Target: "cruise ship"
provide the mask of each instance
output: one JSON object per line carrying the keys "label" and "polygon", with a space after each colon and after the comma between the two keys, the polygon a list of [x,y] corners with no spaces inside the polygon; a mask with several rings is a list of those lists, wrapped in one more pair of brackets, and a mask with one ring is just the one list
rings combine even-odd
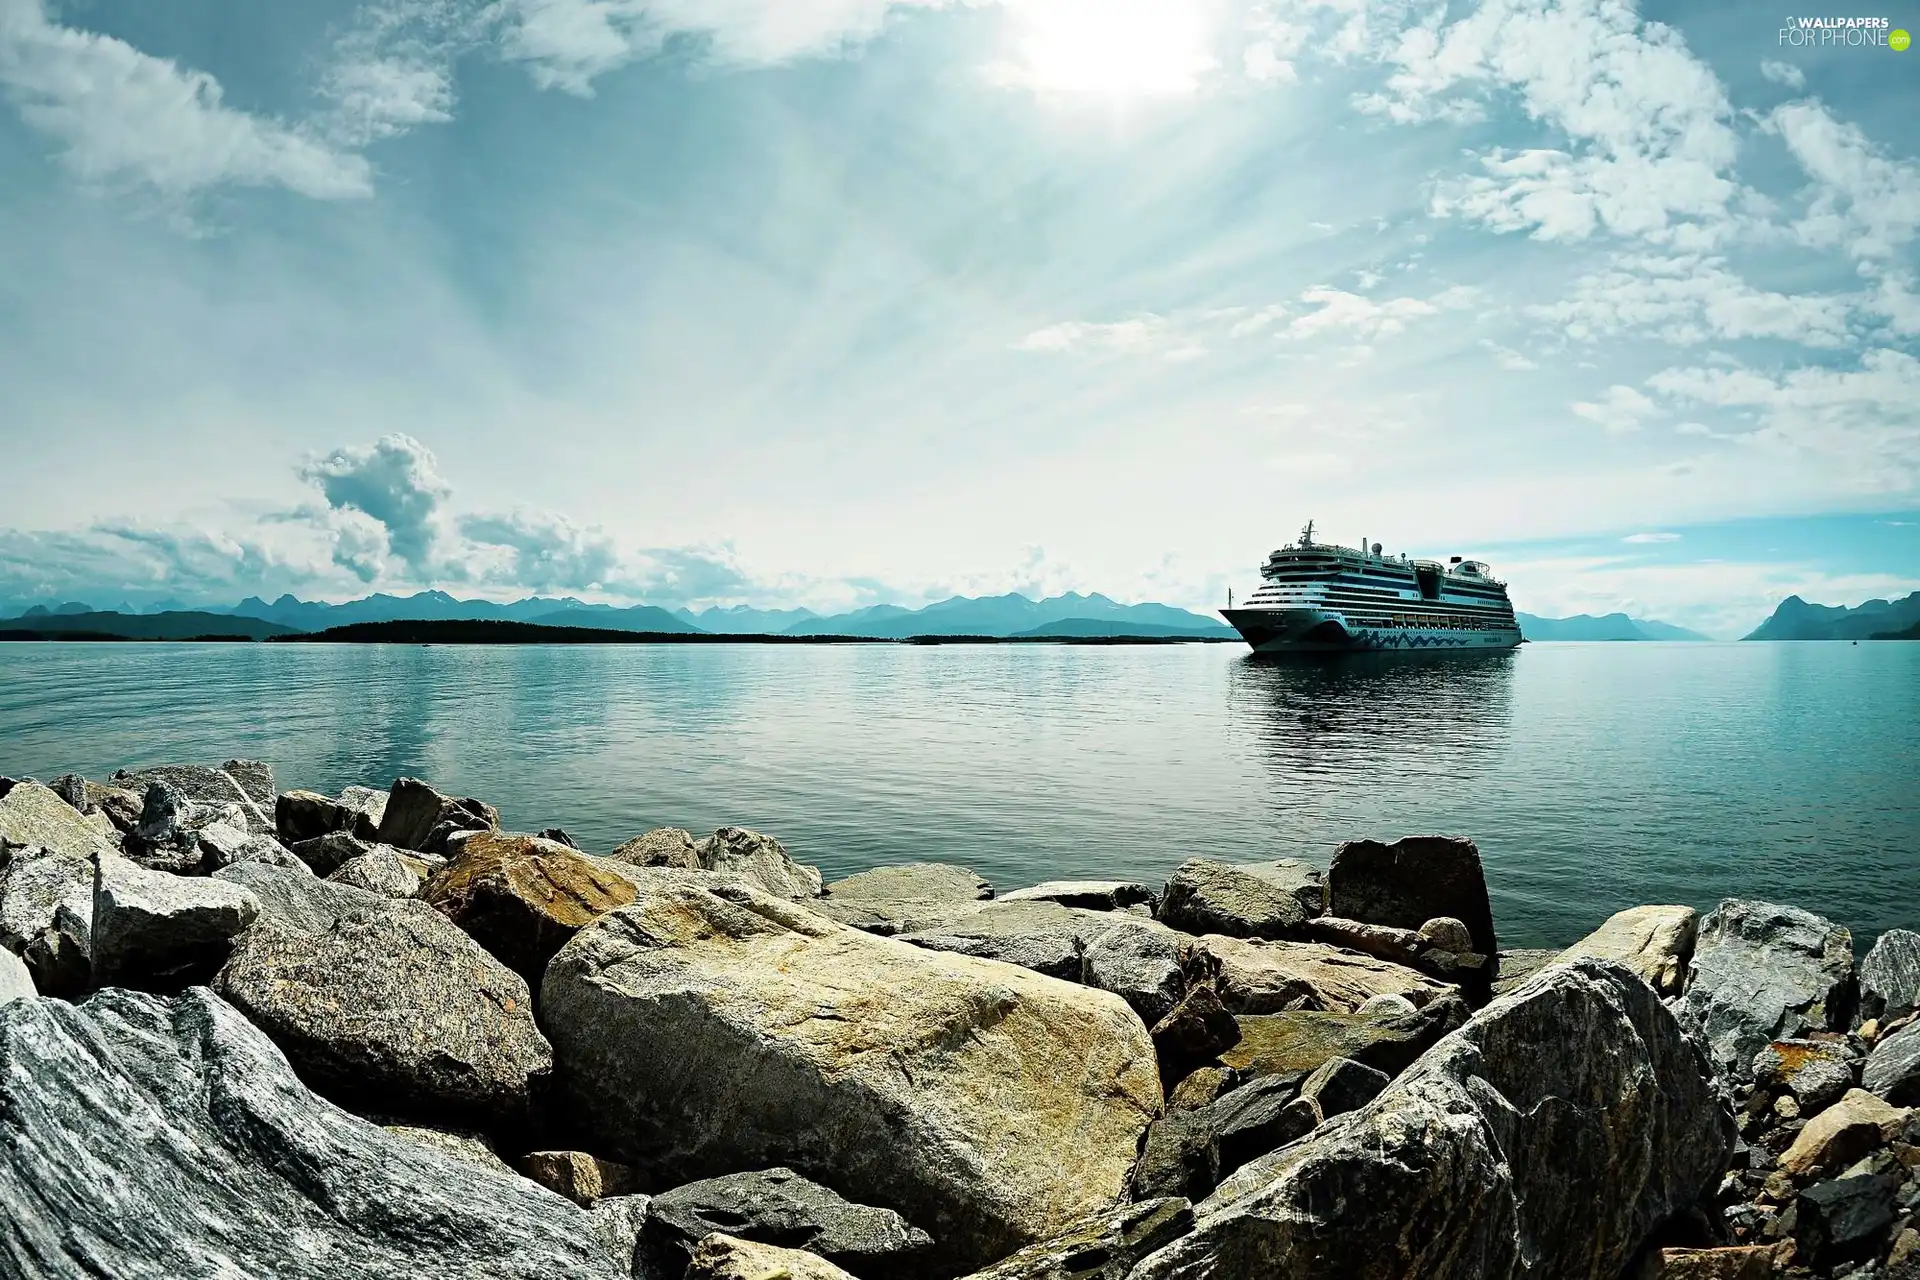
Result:
{"label": "cruise ship", "polygon": [[1504,584],[1494,579],[1485,563],[1453,556],[1448,563],[1383,555],[1380,543],[1353,548],[1315,541],[1311,520],[1296,542],[1273,552],[1260,571],[1265,582],[1237,608],[1231,604],[1221,614],[1257,652],[1430,651],[1481,651],[1512,648],[1524,642]]}

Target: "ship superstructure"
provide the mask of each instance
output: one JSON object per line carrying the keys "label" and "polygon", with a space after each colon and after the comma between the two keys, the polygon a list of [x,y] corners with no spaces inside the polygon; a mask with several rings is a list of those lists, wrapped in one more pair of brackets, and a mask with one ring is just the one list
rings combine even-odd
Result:
{"label": "ship superstructure", "polygon": [[1385,555],[1379,542],[1354,548],[1315,541],[1311,520],[1297,541],[1271,553],[1261,570],[1262,585],[1239,606],[1222,613],[1257,652],[1327,652],[1373,650],[1483,650],[1512,648],[1523,641],[1504,583],[1494,579],[1485,563],[1454,556],[1447,562]]}

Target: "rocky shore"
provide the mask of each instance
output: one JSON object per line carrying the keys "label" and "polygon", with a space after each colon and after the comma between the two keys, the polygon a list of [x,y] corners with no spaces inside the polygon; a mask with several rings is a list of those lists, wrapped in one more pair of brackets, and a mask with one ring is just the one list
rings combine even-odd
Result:
{"label": "rocky shore", "polygon": [[280,791],[268,765],[236,760],[39,781],[0,778],[0,1277],[448,1277],[682,1280],[1144,1280],[1920,1278],[1920,934],[1893,929],[1859,954],[1847,930],[1794,907],[1728,898],[1709,914],[1655,904],[1617,913],[1565,951],[1501,951],[1477,849],[1465,838],[1341,843],[1326,863],[1184,861],[1164,885],[1064,881],[999,891],[962,865],[884,867],[831,883],[753,830],[649,831],[612,850],[580,850],[564,831],[503,832],[493,807],[404,777],[385,790]]}

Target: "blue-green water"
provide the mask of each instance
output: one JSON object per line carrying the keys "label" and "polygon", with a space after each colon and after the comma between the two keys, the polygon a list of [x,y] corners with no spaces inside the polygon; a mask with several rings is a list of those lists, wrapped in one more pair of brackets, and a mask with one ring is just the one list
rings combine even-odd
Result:
{"label": "blue-green water", "polygon": [[0,644],[0,773],[44,777],[170,760],[268,759],[283,785],[325,790],[412,774],[495,803],[515,829],[560,825],[595,852],[658,824],[708,830],[729,822],[769,831],[832,877],[884,863],[929,859],[966,863],[1005,889],[1059,876],[1159,879],[1185,857],[1327,859],[1342,838],[1435,832],[1473,836],[1484,853],[1503,945],[1561,944],[1623,905],[1753,895],[1809,906],[1867,935],[1920,920],[1920,644],[1540,644],[1491,657],[1271,664],[1233,647],[815,646],[404,647],[276,645]]}

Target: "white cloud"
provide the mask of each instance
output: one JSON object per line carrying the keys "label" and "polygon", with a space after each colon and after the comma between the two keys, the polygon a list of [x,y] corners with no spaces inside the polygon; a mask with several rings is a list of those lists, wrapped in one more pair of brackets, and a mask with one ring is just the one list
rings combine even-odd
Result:
{"label": "white cloud", "polygon": [[1431,300],[1405,297],[1376,301],[1367,297],[1326,286],[1314,286],[1302,292],[1299,300],[1317,309],[1293,318],[1281,332],[1289,339],[1303,340],[1332,335],[1342,335],[1366,341],[1403,332],[1408,322],[1469,305],[1474,292],[1457,286],[1434,296]]}
{"label": "white cloud", "polygon": [[282,187],[309,197],[328,199],[364,196],[371,193],[371,169],[363,157],[339,152],[290,126],[226,106],[221,85],[211,76],[141,52],[121,40],[60,25],[49,19],[42,0],[0,0],[0,85],[30,125],[62,144],[61,160],[83,181],[142,185],[169,197],[182,197],[222,184]]}
{"label": "white cloud", "polygon": [[1485,0],[1458,21],[1443,25],[1437,9],[1386,46],[1382,58],[1396,68],[1384,94],[1362,108],[1405,122],[1462,118],[1462,94],[1512,93],[1528,116],[1566,135],[1569,148],[1494,149],[1482,157],[1482,174],[1441,184],[1431,205],[1436,215],[1463,217],[1502,232],[1528,230],[1539,240],[1580,240],[1599,232],[1696,247],[1722,239],[1732,222],[1738,187],[1728,176],[1739,150],[1730,105],[1712,69],[1691,54],[1677,30],[1641,19],[1630,6],[1613,0]]}
{"label": "white cloud", "polygon": [[1810,207],[1794,229],[1804,243],[1818,247],[1842,246],[1860,258],[1887,258],[1898,254],[1920,231],[1920,165],[1885,157],[1855,124],[1836,119],[1822,102],[1812,99],[1784,104],[1767,116],[1767,126],[1779,135],[1812,182]]}
{"label": "white cloud", "polygon": [[1575,415],[1599,425],[1611,433],[1623,433],[1638,430],[1646,418],[1657,412],[1658,406],[1641,392],[1630,386],[1617,384],[1610,387],[1606,395],[1597,402],[1575,402],[1571,407]]}
{"label": "white cloud", "polygon": [[1717,339],[1774,338],[1825,349],[1848,345],[1850,298],[1833,295],[1790,295],[1756,289],[1728,270],[1724,259],[1716,257],[1635,254],[1616,257],[1607,268],[1579,278],[1569,299],[1527,309],[1530,315],[1563,327],[1576,340],[1645,335],[1678,345],[1693,345]]}
{"label": "white cloud", "polygon": [[1671,532],[1644,532],[1625,536],[1620,541],[1629,544],[1660,544],[1681,541],[1682,535]]}
{"label": "white cloud", "polygon": [[1505,370],[1519,372],[1538,370],[1538,363],[1518,351],[1491,340],[1483,338],[1479,340],[1479,345],[1491,353],[1499,367]]}
{"label": "white cloud", "polygon": [[468,516],[459,521],[460,533],[476,544],[508,553],[504,562],[483,558],[475,566],[478,576],[500,579],[537,592],[599,590],[615,584],[620,556],[614,540],[598,529],[582,529],[563,515],[520,508],[511,512]]}
{"label": "white cloud", "polygon": [[[320,490],[330,509],[356,512],[383,527],[387,547],[422,580],[447,571],[436,552],[444,531],[443,507],[453,491],[438,473],[434,454],[418,441],[403,434],[393,434],[369,446],[343,446],[298,468],[300,477]],[[336,561],[365,579],[376,554],[364,525],[356,523],[336,554]]]}
{"label": "white cloud", "polygon": [[1762,75],[1768,80],[1796,91],[1804,89],[1806,81],[1805,75],[1801,68],[1793,64],[1772,60],[1763,60],[1760,65]]}
{"label": "white cloud", "polygon": [[1889,273],[1880,279],[1878,289],[1865,303],[1867,310],[1885,318],[1887,326],[1893,333],[1902,336],[1920,335],[1920,293],[1915,293],[1913,279]]}
{"label": "white cloud", "polygon": [[1111,323],[1075,321],[1059,322],[1028,333],[1016,346],[1019,350],[1033,352],[1059,352],[1077,349],[1101,349],[1124,352],[1143,350],[1168,328],[1160,316],[1149,316]]}
{"label": "white cloud", "polygon": [[1842,488],[1861,493],[1911,493],[1920,481],[1920,359],[1903,351],[1881,348],[1866,351],[1855,369],[1816,366],[1769,373],[1743,367],[1698,367],[1669,369],[1650,378],[1647,385],[1674,402],[1731,411],[1754,423],[1753,428],[1735,437],[1743,443],[1813,461],[1834,472]]}

